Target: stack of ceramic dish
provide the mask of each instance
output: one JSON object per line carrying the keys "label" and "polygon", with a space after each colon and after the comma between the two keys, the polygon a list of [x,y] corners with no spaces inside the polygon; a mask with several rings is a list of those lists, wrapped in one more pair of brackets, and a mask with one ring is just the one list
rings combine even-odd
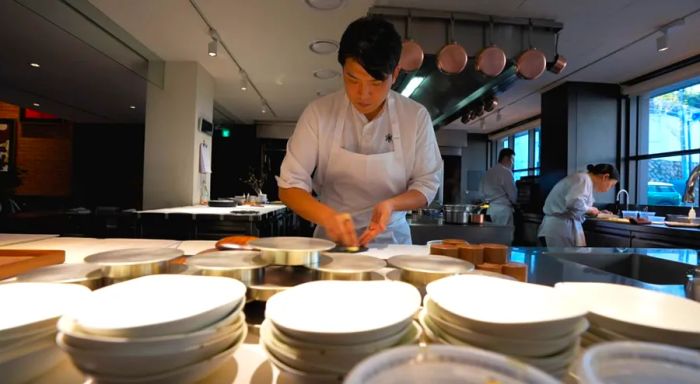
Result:
{"label": "stack of ceramic dish", "polygon": [[388,350],[368,358],[353,368],[346,378],[345,384],[420,383],[439,383],[444,384],[461,383],[544,384],[554,384],[560,382],[538,369],[518,362],[503,355],[468,347],[445,345],[430,345],[422,347],[414,346],[405,346]]}
{"label": "stack of ceramic dish", "polygon": [[588,384],[655,384],[659,383],[692,384],[698,383],[700,376],[700,353],[693,350],[655,343],[637,342],[610,342],[596,345],[585,352],[574,370],[575,375],[579,383]]}
{"label": "stack of ceramic dish", "polygon": [[635,287],[615,284],[599,283],[558,283],[554,287],[572,300],[581,303],[590,311],[587,316],[592,326],[583,336],[583,346],[589,346],[600,342],[611,341],[636,340],[668,344],[696,349],[700,349],[700,312],[700,303],[680,297]]}
{"label": "stack of ceramic dish", "polygon": [[75,366],[96,382],[123,383],[156,383],[193,382],[206,375],[224,361],[243,341],[247,333],[247,328],[242,310],[245,300],[245,286],[237,280],[221,277],[181,275],[153,275],[134,279],[94,291],[76,308],[62,317],[58,323],[59,334],[56,339],[59,347],[69,354]]}
{"label": "stack of ceramic dish", "polygon": [[420,327],[411,319],[420,306],[420,295],[414,287],[406,283],[390,281],[315,281],[291,288],[270,298],[266,308],[266,318],[261,328],[260,341],[273,364],[283,371],[298,379],[307,380],[339,381],[358,362],[370,355],[390,347],[417,343],[421,334]]}
{"label": "stack of ceramic dish", "polygon": [[556,377],[562,377],[567,373],[570,364],[578,352],[580,336],[588,326],[585,308],[570,300],[551,287],[543,286],[484,276],[467,274],[448,277],[428,284],[424,307],[419,317],[428,337],[434,341],[450,344],[473,346],[505,354],[538,368]]}
{"label": "stack of ceramic dish", "polygon": [[18,383],[32,380],[61,362],[66,357],[55,345],[56,323],[60,316],[85,299],[91,292],[88,288],[80,285],[44,283],[9,283],[0,285],[0,306],[1,310],[0,321],[0,380],[4,383]]}

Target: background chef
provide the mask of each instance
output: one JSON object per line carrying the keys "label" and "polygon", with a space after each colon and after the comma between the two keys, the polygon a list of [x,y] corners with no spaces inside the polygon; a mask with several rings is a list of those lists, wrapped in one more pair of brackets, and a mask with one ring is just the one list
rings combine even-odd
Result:
{"label": "background chef", "polygon": [[498,163],[487,171],[481,182],[481,191],[486,202],[489,203],[488,213],[493,223],[501,225],[513,225],[513,208],[517,201],[517,193],[512,170],[514,162],[515,152],[509,148],[504,148],[499,152]]}
{"label": "background chef", "polygon": [[538,231],[538,235],[545,245],[549,247],[562,247],[585,246],[586,241],[582,225],[585,213],[596,217],[600,212],[594,205],[593,192],[607,192],[619,181],[619,174],[615,166],[608,164],[587,165],[588,172],[581,172],[568,176],[557,183],[547,197],[543,209],[545,215]]}
{"label": "background chef", "polygon": [[[313,236],[327,238],[348,246],[372,242],[411,244],[410,230],[405,218],[405,211],[426,206],[434,197],[438,189],[442,162],[429,113],[422,105],[389,89],[399,74],[398,64],[401,52],[401,38],[391,23],[376,17],[363,17],[351,23],[343,34],[337,59],[342,66],[344,89],[313,101],[303,112],[287,145],[287,152],[282,164],[278,183],[280,199],[300,216],[318,225]],[[318,196],[318,200],[311,195],[312,189]]]}

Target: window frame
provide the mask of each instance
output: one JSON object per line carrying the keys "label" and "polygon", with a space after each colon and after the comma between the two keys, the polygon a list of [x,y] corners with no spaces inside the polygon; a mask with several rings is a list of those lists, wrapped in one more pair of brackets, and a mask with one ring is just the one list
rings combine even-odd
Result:
{"label": "window frame", "polygon": [[[515,149],[515,136],[527,135],[528,137],[527,166],[526,168],[514,168],[512,171],[514,175],[519,172],[527,172],[527,176],[540,175],[540,167],[535,165],[536,153],[541,154],[540,147],[536,148],[535,132],[538,132],[540,136],[540,146],[541,144],[541,126],[537,126],[529,129],[513,133],[509,135],[493,140],[493,145],[495,146],[496,150],[493,155],[492,161],[493,161],[492,165],[497,163],[498,159],[498,154],[502,148],[506,148],[502,144],[507,142],[507,148]],[[516,152],[516,157],[524,155]]]}

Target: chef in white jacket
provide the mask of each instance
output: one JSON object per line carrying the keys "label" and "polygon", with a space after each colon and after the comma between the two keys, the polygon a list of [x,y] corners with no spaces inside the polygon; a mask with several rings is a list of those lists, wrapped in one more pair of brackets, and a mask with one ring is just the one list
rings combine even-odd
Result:
{"label": "chef in white jacket", "polygon": [[545,215],[538,231],[538,236],[546,247],[563,247],[586,246],[586,241],[582,226],[585,213],[596,217],[600,211],[592,205],[594,204],[593,192],[607,192],[619,181],[619,174],[616,168],[610,164],[587,165],[588,172],[582,172],[567,176],[556,184],[549,194],[545,202],[543,210]]}
{"label": "chef in white jacket", "polygon": [[[294,132],[287,145],[287,152],[277,179],[280,199],[298,215],[318,225],[313,236],[327,238],[347,246],[365,245],[369,242],[411,244],[410,230],[405,217],[406,211],[426,206],[434,197],[439,186],[442,162],[429,113],[422,105],[390,90],[399,73],[398,63],[401,52],[401,38],[390,22],[374,17],[365,17],[350,23],[343,35],[339,47],[338,60],[342,67],[344,89],[311,102],[299,118]],[[317,193],[318,199],[311,195],[312,190]]]}
{"label": "chef in white jacket", "polygon": [[481,191],[486,202],[489,204],[488,213],[493,223],[501,225],[513,225],[513,209],[517,200],[517,194],[512,169],[514,162],[515,152],[509,148],[504,148],[499,152],[498,163],[487,171],[481,182]]}

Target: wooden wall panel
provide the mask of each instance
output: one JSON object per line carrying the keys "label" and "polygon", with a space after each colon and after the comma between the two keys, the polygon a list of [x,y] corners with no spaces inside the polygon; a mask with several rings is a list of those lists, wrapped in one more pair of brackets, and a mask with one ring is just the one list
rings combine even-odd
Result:
{"label": "wooden wall panel", "polygon": [[5,119],[10,119],[19,120],[20,110],[18,106],[6,103],[0,101],[0,118]]}
{"label": "wooden wall panel", "polygon": [[71,195],[72,177],[72,125],[64,123],[49,124],[46,128],[62,132],[56,137],[27,137],[21,124],[18,134],[17,151],[17,166],[24,172],[22,185],[16,191],[18,195],[29,196],[40,196],[67,197]]}

